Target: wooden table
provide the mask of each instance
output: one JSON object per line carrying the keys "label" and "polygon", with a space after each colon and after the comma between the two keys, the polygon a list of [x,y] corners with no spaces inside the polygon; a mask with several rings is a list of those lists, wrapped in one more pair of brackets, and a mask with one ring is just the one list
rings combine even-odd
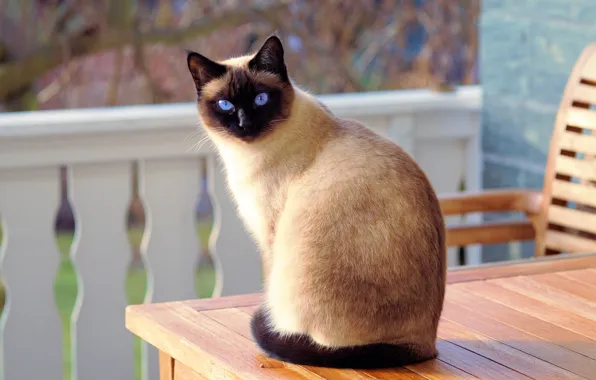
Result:
{"label": "wooden table", "polygon": [[126,324],[128,329],[160,350],[160,374],[162,380],[215,379],[432,379],[459,378],[516,379],[596,379],[596,255],[563,255],[513,264],[485,266],[449,272],[449,283],[437,343],[439,359],[397,369],[357,371],[291,365],[265,357],[252,341],[249,328],[250,316],[262,297],[258,294],[199,300],[128,306],[126,313]]}

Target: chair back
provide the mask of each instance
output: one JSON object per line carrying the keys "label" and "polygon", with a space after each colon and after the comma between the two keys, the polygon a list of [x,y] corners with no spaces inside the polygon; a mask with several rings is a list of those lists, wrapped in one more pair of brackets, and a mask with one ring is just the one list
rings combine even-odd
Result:
{"label": "chair back", "polygon": [[568,80],[557,115],[553,132],[544,180],[543,199],[539,216],[536,225],[536,255],[541,255],[559,253],[596,252],[596,42],[586,47],[577,61]]}

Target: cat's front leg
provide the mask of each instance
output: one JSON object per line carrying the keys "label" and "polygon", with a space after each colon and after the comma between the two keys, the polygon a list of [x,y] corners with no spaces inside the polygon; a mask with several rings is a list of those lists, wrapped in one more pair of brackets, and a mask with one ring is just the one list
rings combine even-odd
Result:
{"label": "cat's front leg", "polygon": [[261,248],[260,253],[262,264],[263,282],[264,280],[265,288],[266,288],[272,269],[272,261],[271,252],[270,248],[266,247],[267,248]]}
{"label": "cat's front leg", "polygon": [[272,330],[283,334],[306,333],[306,327],[302,318],[301,308],[298,295],[299,288],[298,279],[290,275],[287,267],[276,258],[275,264],[271,267],[271,271],[267,281],[265,299],[265,307],[268,312],[272,326]]}

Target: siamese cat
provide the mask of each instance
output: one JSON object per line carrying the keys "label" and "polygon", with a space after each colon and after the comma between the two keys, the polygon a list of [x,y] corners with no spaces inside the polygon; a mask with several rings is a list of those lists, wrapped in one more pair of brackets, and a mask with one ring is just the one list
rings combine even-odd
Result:
{"label": "siamese cat", "polygon": [[270,357],[296,364],[344,368],[387,368],[428,360],[437,356],[435,341],[445,293],[446,269],[445,226],[437,196],[423,171],[409,155],[394,143],[376,134],[359,122],[337,117],[313,96],[293,84],[286,67],[282,42],[272,35],[255,54],[217,62],[195,52],[188,52],[187,63],[196,88],[199,119],[223,161],[229,189],[237,205],[239,214],[261,250],[265,277],[263,304],[251,319],[252,334],[259,347]]}

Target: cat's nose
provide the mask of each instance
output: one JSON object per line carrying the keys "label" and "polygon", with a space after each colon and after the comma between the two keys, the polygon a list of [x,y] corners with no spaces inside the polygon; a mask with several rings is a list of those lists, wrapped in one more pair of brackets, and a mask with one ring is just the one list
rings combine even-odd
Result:
{"label": "cat's nose", "polygon": [[247,128],[251,126],[253,124],[247,116],[243,109],[239,109],[238,112],[239,127],[242,128]]}

